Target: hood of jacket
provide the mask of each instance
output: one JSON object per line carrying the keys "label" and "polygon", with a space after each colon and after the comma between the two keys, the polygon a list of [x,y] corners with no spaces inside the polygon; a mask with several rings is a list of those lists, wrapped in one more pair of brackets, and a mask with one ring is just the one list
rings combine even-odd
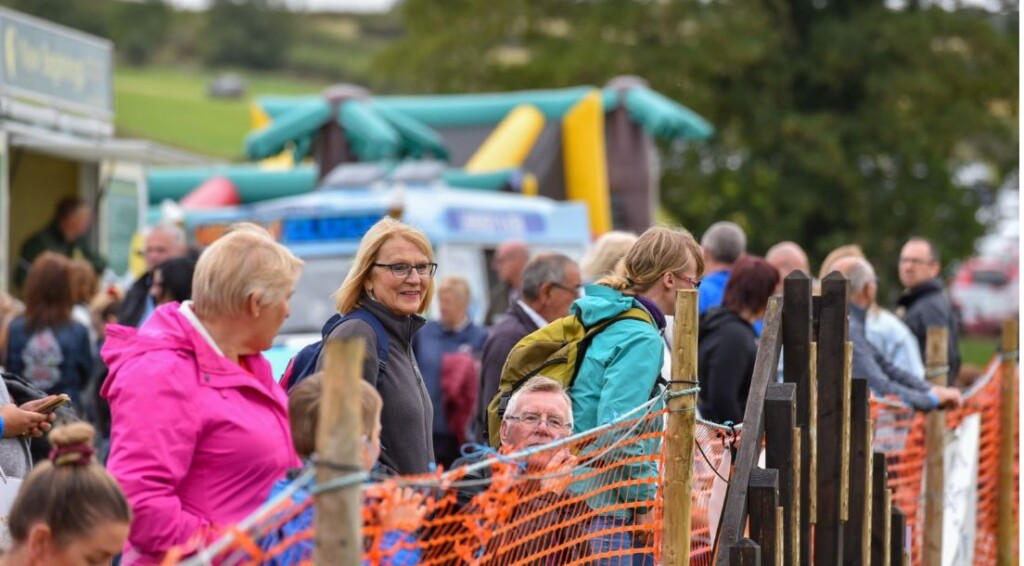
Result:
{"label": "hood of jacket", "polygon": [[162,359],[174,359],[178,357],[186,357],[195,359],[198,369],[195,378],[202,376],[213,387],[230,387],[253,386],[268,379],[273,382],[272,374],[267,361],[259,353],[242,357],[250,371],[259,379],[255,381],[239,370],[239,366],[219,353],[180,311],[181,305],[175,301],[159,306],[141,328],[109,324],[101,355],[109,370],[109,375],[102,388],[101,395],[106,398],[113,392],[118,375],[125,365],[145,355],[148,363],[158,363]]}
{"label": "hood of jacket", "polygon": [[579,316],[585,326],[590,326],[596,323],[618,315],[635,306],[640,308],[644,307],[634,297],[602,285],[586,285],[585,290],[585,296],[575,301],[570,307],[570,314]]}
{"label": "hood of jacket", "polygon": [[700,339],[703,340],[724,328],[731,326],[741,326],[750,331],[751,334],[754,334],[753,326],[733,311],[725,308],[717,307],[709,310],[702,316],[699,322],[699,329]]}

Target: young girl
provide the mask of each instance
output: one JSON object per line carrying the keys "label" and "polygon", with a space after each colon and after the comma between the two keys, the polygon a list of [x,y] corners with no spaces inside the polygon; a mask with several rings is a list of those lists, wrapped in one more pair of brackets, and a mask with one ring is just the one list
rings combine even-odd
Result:
{"label": "young girl", "polygon": [[13,545],[9,553],[0,558],[0,566],[89,566],[109,563],[121,550],[129,531],[131,514],[127,500],[115,480],[92,459],[93,428],[86,423],[79,422],[53,429],[49,436],[52,449],[49,460],[40,464],[30,473],[13,504],[8,520]]}

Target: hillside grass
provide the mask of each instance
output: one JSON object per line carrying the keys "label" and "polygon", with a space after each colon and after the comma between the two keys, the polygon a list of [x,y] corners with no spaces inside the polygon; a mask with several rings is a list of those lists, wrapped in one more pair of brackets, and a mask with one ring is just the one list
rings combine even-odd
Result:
{"label": "hillside grass", "polygon": [[258,96],[270,94],[294,94],[317,93],[326,85],[322,82],[290,78],[271,74],[240,73],[249,83],[246,97],[235,100],[212,99],[206,95],[207,84],[217,76],[218,72],[180,68],[151,68],[135,69],[122,67],[117,70],[115,78],[116,123],[119,134],[126,137],[146,138],[191,151],[225,159],[242,160],[244,151],[243,140],[250,128],[249,103]]}

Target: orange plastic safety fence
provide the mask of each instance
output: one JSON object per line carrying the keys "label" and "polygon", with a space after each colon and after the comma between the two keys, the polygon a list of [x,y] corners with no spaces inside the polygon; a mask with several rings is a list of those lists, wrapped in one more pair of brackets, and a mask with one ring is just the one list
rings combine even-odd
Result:
{"label": "orange plastic safety fence", "polygon": [[[872,399],[872,415],[875,425],[874,450],[887,452],[888,485],[893,492],[893,505],[906,515],[907,524],[911,534],[910,543],[913,564],[921,564],[924,489],[923,480],[925,468],[925,416],[890,401]],[[1002,434],[1013,434],[1016,440],[1020,428],[1015,426],[1010,430],[1001,430],[999,417],[1002,381],[1002,372],[997,358],[989,366],[986,378],[991,374],[990,378],[971,391],[961,408],[946,412],[948,431],[955,431],[966,417],[980,414],[980,433],[978,462],[976,527],[973,563],[983,565],[996,564],[996,527],[998,503],[998,470],[999,450]],[[1014,515],[1019,517],[1018,498],[1019,482],[1014,481]],[[1019,463],[1018,442],[1014,440],[1015,453],[1014,461]]]}
{"label": "orange plastic safety fence", "polygon": [[[518,454],[480,455],[478,461],[445,473],[380,480],[364,484],[363,517],[363,564],[389,564],[570,565],[619,560],[624,564],[660,562],[663,492],[665,411],[660,403],[651,403],[652,408],[617,422],[551,445],[533,448]],[[246,529],[233,528],[209,561],[216,564],[309,564],[313,543],[312,498],[300,491],[298,496],[284,500],[248,522],[253,527]],[[699,423],[696,429],[692,505],[691,565],[711,565],[713,542],[729,476],[730,448],[737,435],[732,430]],[[424,510],[422,517],[414,510],[421,497]],[[416,501],[409,502],[409,486],[418,494]]]}

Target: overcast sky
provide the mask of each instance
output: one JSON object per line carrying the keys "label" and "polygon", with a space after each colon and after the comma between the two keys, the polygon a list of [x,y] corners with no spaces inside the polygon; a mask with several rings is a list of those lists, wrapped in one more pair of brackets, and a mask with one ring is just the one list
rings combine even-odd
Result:
{"label": "overcast sky", "polygon": [[[365,12],[378,12],[387,11],[397,0],[284,0],[291,9],[298,10]],[[169,0],[170,4],[182,9],[199,10],[207,8],[210,2],[209,0]]]}

